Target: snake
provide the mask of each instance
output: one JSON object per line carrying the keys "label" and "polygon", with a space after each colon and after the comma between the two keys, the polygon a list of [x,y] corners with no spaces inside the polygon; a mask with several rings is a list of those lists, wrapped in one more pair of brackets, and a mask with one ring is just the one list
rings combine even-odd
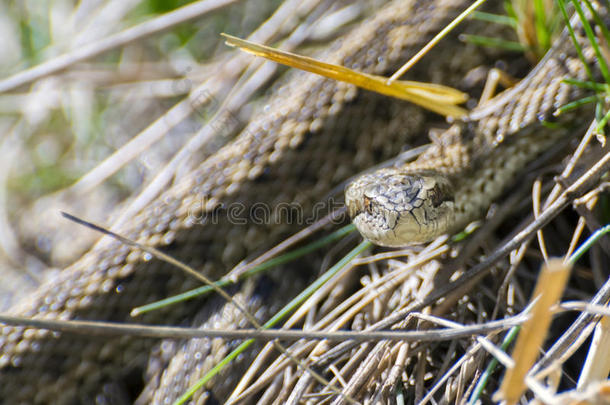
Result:
{"label": "snake", "polygon": [[428,242],[441,235],[455,233],[463,229],[468,223],[480,218],[489,206],[517,176],[528,163],[558,140],[582,123],[575,114],[565,113],[558,116],[558,109],[583,95],[579,89],[567,83],[565,79],[587,80],[587,73],[583,61],[577,54],[573,40],[577,42],[588,59],[586,63],[596,65],[595,55],[578,18],[570,21],[576,32],[574,39],[565,31],[535,68],[513,88],[507,90],[458,119],[442,134],[433,138],[433,145],[415,161],[365,174],[352,181],[345,189],[345,201],[350,217],[363,237],[378,245],[390,247],[398,247]]}
{"label": "snake", "polygon": [[[291,71],[261,101],[257,112],[231,138],[220,135],[227,143],[210,156],[192,151],[193,168],[176,177],[176,181],[115,231],[127,238],[161,248],[216,280],[238,263],[260,254],[303,227],[302,223],[250,220],[257,207],[268,207],[274,211],[297,204],[304,214],[315,214],[316,205],[352,175],[394,155],[426,127],[426,115],[420,108],[304,72]],[[137,339],[82,336],[6,325],[0,329],[0,398],[8,402],[29,404],[97,402],[118,403],[117,397],[128,403],[172,403],[235,347],[235,342],[212,343],[207,339],[167,342]],[[216,298],[190,301],[136,318],[130,315],[132,309],[201,285],[171,267],[117,241],[102,240],[80,258],[10,307],[8,314],[33,318],[95,320],[154,324],[189,325],[196,328],[234,328],[245,323],[243,315],[230,304]],[[396,0],[375,6],[374,13],[348,29],[318,53],[318,58],[373,74],[388,74],[418,50],[467,6],[470,0]],[[301,263],[304,269],[287,278],[284,273],[272,274],[253,288],[247,284],[239,287],[249,310],[265,320],[291,296],[298,294],[314,263]],[[432,67],[415,70],[423,80],[458,85],[469,70],[489,61],[484,53],[472,46],[450,58],[440,58]],[[252,349],[192,397],[195,402],[207,397],[226,399],[256,350]],[[435,59],[460,43],[455,36],[444,41],[430,56]],[[479,22],[472,29],[487,25]]]}
{"label": "snake", "polygon": [[[236,203],[263,201],[272,207],[293,200],[310,209],[323,196],[354,173],[394,154],[405,143],[406,134],[423,132],[425,117],[421,110],[405,104],[391,104],[374,95],[356,92],[351,86],[295,72],[274,94],[261,115],[251,121],[235,138],[162,193],[156,201],[135,215],[118,231],[131,239],[166,249],[214,278],[254,253],[270,247],[295,229],[284,224],[233,224],[223,218],[216,224],[204,223],[206,213]],[[586,78],[583,62],[576,56],[572,43],[565,36],[523,81],[454,122],[416,161],[362,176],[347,187],[346,201],[350,215],[363,235],[376,243],[388,246],[425,242],[442,233],[452,233],[483,213],[527,162],[590,116],[584,115],[554,117],[555,108],[581,96],[583,91],[562,81],[563,77]],[[132,403],[161,403],[174,401],[232,348],[229,343],[216,347],[207,339],[158,344],[128,338],[104,339],[5,326],[0,337],[0,397],[11,403],[70,403],[102,401],[118,391]],[[192,287],[194,283],[159,261],[151,260],[117,241],[98,245],[11,310],[11,314],[38,318],[131,321],[131,308]],[[401,1],[388,2],[376,15],[337,41],[327,55],[329,61],[376,74],[386,72],[419,48],[471,2],[463,0]],[[146,318],[145,322],[187,323],[196,327],[235,327],[244,321],[231,305],[215,300],[186,304]],[[454,53],[452,58],[440,58],[455,42],[437,51],[438,63],[420,72],[452,84],[481,61],[475,59],[479,52]],[[270,298],[249,284],[242,292],[254,312],[264,318],[272,312],[270,300],[289,295],[298,283],[284,274],[275,288],[283,293]],[[213,398],[225,399],[243,373],[243,363],[236,362],[228,372],[194,395],[195,402]],[[595,62],[586,39],[575,21],[576,33],[588,61]],[[138,381],[136,393],[121,391],[121,382],[127,376]],[[561,125],[554,129],[546,128],[551,120]]]}

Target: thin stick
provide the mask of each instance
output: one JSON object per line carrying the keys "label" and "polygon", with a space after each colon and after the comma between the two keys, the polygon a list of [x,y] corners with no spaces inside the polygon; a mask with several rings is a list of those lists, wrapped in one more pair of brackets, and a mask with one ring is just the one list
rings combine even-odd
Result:
{"label": "thin stick", "polygon": [[432,48],[462,21],[473,11],[487,0],[478,0],[470,6],[443,29],[416,54],[387,80],[388,85],[395,81],[407,71],[416,63]]}
{"label": "thin stick", "polygon": [[425,331],[374,331],[370,332],[356,331],[335,331],[331,332],[270,329],[242,329],[238,330],[222,329],[200,329],[184,327],[154,326],[137,324],[88,321],[37,319],[0,314],[0,323],[7,325],[24,326],[68,333],[102,336],[134,336],[146,338],[180,339],[201,338],[248,339],[256,339],[265,341],[280,339],[293,341],[304,339],[339,341],[351,340],[356,342],[379,341],[387,340],[411,342],[440,341],[468,338],[476,335],[502,331],[521,324],[526,320],[526,316],[522,315],[477,325],[462,326],[451,328],[434,329]]}
{"label": "thin stick", "polygon": [[[222,297],[228,302],[235,306],[257,330],[262,330],[263,326],[241,303],[234,299],[219,286],[202,274],[197,272],[189,266],[153,247],[144,245],[124,237],[116,233],[67,213],[63,212],[61,214],[68,219],[97,231],[101,233],[112,237],[127,245],[144,251],[163,261],[180,269],[208,285],[212,288]],[[342,393],[340,390],[334,387],[319,374],[293,356],[278,342],[274,340],[273,344],[279,351],[301,368],[306,371],[315,379],[320,383],[326,386],[335,393],[343,397],[350,403],[356,403],[356,401]],[[192,390],[200,387],[192,388],[177,401],[179,402],[187,398],[192,394]]]}
{"label": "thin stick", "polygon": [[[409,306],[368,327],[366,331],[385,329],[404,319],[409,313],[420,310],[434,303],[444,296],[468,282],[478,277],[482,277],[489,270],[492,265],[507,255],[525,241],[530,239],[536,231],[540,229],[548,223],[564,209],[579,195],[583,193],[604,173],[610,168],[610,153],[607,153],[590,169],[584,174],[571,186],[562,193],[560,197],[544,210],[539,217],[514,236],[504,243],[483,261],[465,273],[457,280],[435,290],[422,300],[413,303]],[[318,366],[324,366],[334,358],[354,346],[354,342],[345,342],[334,347],[318,362]],[[599,304],[601,300],[610,298],[610,279],[596,297],[595,304]],[[593,319],[595,315],[583,314],[579,318]],[[554,352],[555,356],[562,351],[559,346]],[[540,363],[544,366],[548,366],[549,362]],[[547,361],[550,352],[544,357]]]}

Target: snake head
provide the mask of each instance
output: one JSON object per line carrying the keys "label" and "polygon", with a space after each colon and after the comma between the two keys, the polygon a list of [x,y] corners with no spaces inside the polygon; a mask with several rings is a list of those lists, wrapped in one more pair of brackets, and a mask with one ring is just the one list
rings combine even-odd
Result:
{"label": "snake head", "polygon": [[373,243],[384,246],[395,247],[427,242],[451,230],[455,215],[454,192],[449,180],[443,175],[432,171],[425,171],[410,173],[391,168],[381,170],[361,176],[346,187],[345,198],[350,217],[362,235]]}

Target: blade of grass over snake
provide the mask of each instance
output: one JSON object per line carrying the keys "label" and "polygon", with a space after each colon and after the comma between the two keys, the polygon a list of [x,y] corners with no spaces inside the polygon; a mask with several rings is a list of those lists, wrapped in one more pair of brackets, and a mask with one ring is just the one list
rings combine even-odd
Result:
{"label": "blade of grass over snake", "polygon": [[395,81],[407,71],[429,51],[433,47],[472,12],[487,0],[477,0],[443,29],[416,54],[388,79],[388,85]]}
{"label": "blade of grass over snake", "polygon": [[342,66],[326,63],[307,57],[275,49],[248,41],[223,33],[226,40],[227,45],[238,47],[243,50],[279,63],[311,72],[336,80],[346,82],[371,91],[397,98],[406,100],[432,111],[445,116],[458,117],[465,115],[467,111],[455,105],[465,102],[468,96],[464,93],[449,87],[436,84],[407,81],[397,81],[391,84],[387,84],[387,79],[383,77],[359,72]]}

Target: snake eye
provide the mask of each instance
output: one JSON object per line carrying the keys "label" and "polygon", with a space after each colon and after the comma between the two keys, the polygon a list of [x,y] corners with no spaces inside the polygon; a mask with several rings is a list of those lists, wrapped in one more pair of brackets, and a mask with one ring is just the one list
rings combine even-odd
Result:
{"label": "snake eye", "polygon": [[438,207],[444,202],[448,201],[452,201],[454,200],[450,190],[444,187],[437,183],[433,188],[428,191],[428,196],[431,202],[433,207]]}
{"label": "snake eye", "polygon": [[370,212],[368,213],[372,212],[372,202],[370,198],[366,196],[364,196],[363,199],[363,205],[366,211]]}

